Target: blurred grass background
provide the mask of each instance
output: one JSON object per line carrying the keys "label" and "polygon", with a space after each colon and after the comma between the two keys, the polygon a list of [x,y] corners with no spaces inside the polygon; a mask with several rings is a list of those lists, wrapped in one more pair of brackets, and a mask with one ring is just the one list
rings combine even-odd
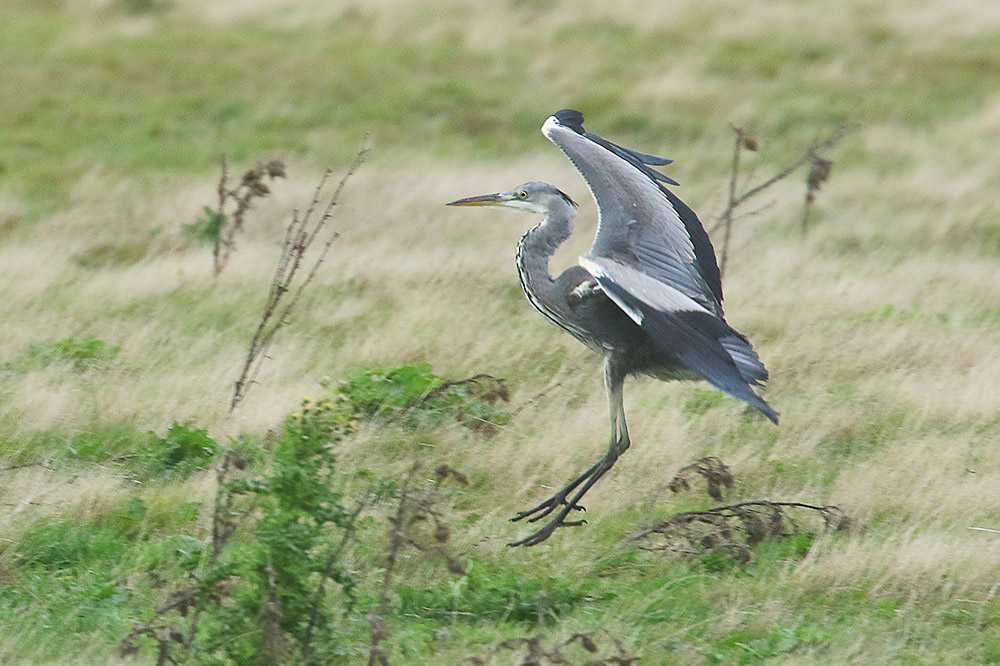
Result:
{"label": "blurred grass background", "polygon": [[[313,0],[7,0],[0,9],[0,289],[5,315],[0,351],[0,659],[5,663],[104,663],[131,625],[159,603],[179,538],[203,536],[214,490],[211,472],[163,476],[135,457],[176,421],[204,427],[221,443],[231,436],[259,442],[327,376],[335,382],[358,369],[429,362],[442,377],[488,373],[510,381],[514,416],[490,438],[453,423],[408,431],[370,425],[343,443],[342,466],[399,476],[418,455],[462,469],[474,482],[456,501],[464,557],[477,572],[457,583],[429,562],[411,563],[411,591],[394,610],[394,657],[411,664],[454,663],[503,639],[535,630],[557,638],[603,626],[648,663],[760,664],[845,663],[998,663],[1000,547],[994,533],[1000,502],[1000,332],[1000,209],[996,197],[1000,119],[1000,8],[970,0],[692,2],[558,0],[326,3]],[[725,283],[729,321],[750,337],[774,376],[766,396],[783,414],[777,429],[703,386],[631,381],[625,391],[634,447],[589,496],[588,527],[563,531],[538,549],[510,551],[502,545],[526,530],[505,520],[590,464],[604,450],[606,415],[598,359],[537,316],[522,297],[511,262],[527,217],[447,210],[442,202],[535,179],[551,181],[582,203],[577,233],[553,263],[565,267],[587,248],[597,214],[578,174],[537,131],[548,114],[565,106],[584,111],[588,128],[621,144],[673,158],[677,190],[710,228],[724,207],[734,123],[758,137],[762,151],[743,157],[749,174],[765,178],[842,122],[858,127],[827,155],[835,162],[806,235],[799,228],[805,174],[770,189],[758,213],[738,219]],[[866,526],[862,535],[762,548],[749,569],[637,553],[619,542],[637,526],[676,511],[707,506],[707,497],[671,496],[663,488],[678,467],[709,453],[723,457],[738,478],[731,498],[835,503]],[[243,407],[228,415],[229,391],[255,325],[291,209],[304,207],[324,166],[344,169],[368,135],[375,151],[348,187],[333,224],[341,236]],[[180,232],[214,201],[219,156],[225,154],[236,173],[261,159],[284,159],[290,173],[259,206],[225,273],[213,280],[209,252]],[[488,604],[523,578],[553,599],[551,625],[512,623]],[[345,620],[343,663],[362,663],[364,632]],[[134,525],[129,508],[138,496],[149,509]],[[488,619],[468,622],[433,608],[475,613]],[[375,546],[358,569],[381,567]]]}

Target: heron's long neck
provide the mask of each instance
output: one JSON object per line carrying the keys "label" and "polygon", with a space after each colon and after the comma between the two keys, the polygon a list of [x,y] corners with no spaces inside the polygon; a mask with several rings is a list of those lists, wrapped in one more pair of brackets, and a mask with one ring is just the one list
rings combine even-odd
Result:
{"label": "heron's long neck", "polygon": [[557,214],[549,214],[537,225],[528,230],[522,237],[518,245],[516,260],[521,285],[530,302],[543,314],[551,318],[550,312],[558,298],[553,278],[549,272],[549,261],[556,250],[572,234],[572,223],[574,211]]}

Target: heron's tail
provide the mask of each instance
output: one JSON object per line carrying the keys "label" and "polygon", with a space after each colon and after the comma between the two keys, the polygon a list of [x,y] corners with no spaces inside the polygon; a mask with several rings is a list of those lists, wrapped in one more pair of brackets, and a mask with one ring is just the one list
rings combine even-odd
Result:
{"label": "heron's tail", "polygon": [[[774,423],[778,423],[779,414],[751,388],[760,385],[768,379],[768,372],[745,337],[731,328],[722,320],[706,312],[666,312],[647,308],[643,313],[641,327],[649,333],[655,343],[715,387],[753,406]],[[632,307],[640,308],[641,301],[635,300]]]}
{"label": "heron's tail", "polygon": [[735,331],[731,331],[736,335],[722,338],[719,341],[733,360],[744,380],[749,384],[756,386],[762,385],[769,379],[769,373],[746,337]]}
{"label": "heron's tail", "polygon": [[779,415],[752,389],[766,381],[768,374],[746,337],[731,328],[726,322],[672,287],[656,281],[641,271],[611,259],[590,256],[581,258],[581,265],[593,275],[604,292],[649,336],[651,341],[669,358],[675,359],[715,387],[751,405],[777,424]]}

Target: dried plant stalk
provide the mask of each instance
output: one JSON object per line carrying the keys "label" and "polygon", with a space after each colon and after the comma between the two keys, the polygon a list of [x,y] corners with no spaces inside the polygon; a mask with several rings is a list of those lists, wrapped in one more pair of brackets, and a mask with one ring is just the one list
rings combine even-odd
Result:
{"label": "dried plant stalk", "polygon": [[644,550],[672,552],[690,555],[704,555],[720,551],[729,552],[738,562],[748,562],[752,559],[751,548],[766,539],[788,537],[807,532],[796,519],[793,511],[805,510],[822,518],[824,530],[856,532],[858,524],[835,506],[818,506],[794,502],[749,501],[702,511],[681,512],[652,526],[641,529],[626,537],[625,541],[639,541]]}
{"label": "dried plant stalk", "polygon": [[[401,479],[396,510],[389,520],[390,526],[385,554],[386,561],[380,596],[374,612],[368,615],[370,639],[368,666],[390,666],[390,649],[382,644],[390,635],[385,619],[395,594],[395,580],[401,555],[408,546],[421,553],[440,556],[445,560],[448,571],[455,575],[464,575],[466,571],[459,558],[451,552],[447,545],[451,535],[451,528],[445,520],[445,516],[436,506],[441,485],[450,478],[461,485],[468,485],[469,481],[465,474],[445,464],[439,465],[435,470],[435,482],[433,488],[413,488],[413,482],[423,466],[418,460]],[[436,527],[429,535],[419,526],[432,524]]]}
{"label": "dried plant stalk", "polygon": [[672,492],[677,493],[690,489],[690,483],[687,477],[688,473],[693,472],[705,478],[707,482],[707,491],[710,496],[717,501],[722,501],[722,487],[732,488],[734,484],[734,478],[729,467],[719,458],[715,456],[707,456],[679,469],[667,486]]}
{"label": "dried plant stalk", "polygon": [[[253,199],[265,197],[270,194],[270,189],[265,182],[265,178],[272,180],[286,177],[285,164],[278,160],[262,161],[244,174],[239,184],[231,190],[228,185],[228,167],[226,159],[221,157],[221,173],[217,188],[217,205],[210,223],[213,229],[213,265],[214,275],[218,276],[226,265],[235,246],[235,236],[243,227],[246,214],[252,206]],[[231,204],[233,208],[231,214],[225,211]]]}
{"label": "dried plant stalk", "polygon": [[298,210],[294,211],[287,227],[279,258],[266,299],[261,319],[249,344],[248,350],[239,376],[235,383],[230,405],[230,412],[235,410],[255,382],[269,347],[277,331],[288,323],[289,317],[305,289],[312,281],[337,237],[335,232],[328,234],[326,241],[303,279],[296,283],[295,279],[303,267],[306,255],[331,218],[335,207],[348,180],[364,161],[369,151],[369,147],[364,147],[358,153],[332,194],[326,202],[318,219],[313,220],[314,213],[320,207],[324,189],[332,173],[329,167],[324,173],[314,191],[313,197],[304,215],[300,216]]}
{"label": "dried plant stalk", "polygon": [[773,176],[739,194],[736,189],[739,177],[741,154],[743,150],[757,151],[759,147],[757,139],[746,132],[743,128],[733,125],[734,139],[733,158],[730,176],[727,205],[711,231],[723,228],[723,237],[719,259],[720,274],[724,274],[728,261],[731,234],[737,208],[749,200],[790,175],[807,163],[812,165],[807,182],[806,207],[803,218],[803,230],[808,223],[810,208],[821,183],[828,178],[833,162],[820,156],[820,152],[836,145],[847,133],[853,129],[853,125],[845,124],[838,127],[825,138],[817,141],[807,147],[801,156],[780,170]]}

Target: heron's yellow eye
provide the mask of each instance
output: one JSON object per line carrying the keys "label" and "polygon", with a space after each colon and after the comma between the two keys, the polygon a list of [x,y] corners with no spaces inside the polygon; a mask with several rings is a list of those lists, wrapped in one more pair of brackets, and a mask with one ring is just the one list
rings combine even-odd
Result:
{"label": "heron's yellow eye", "polygon": [[526,199],[528,195],[526,191],[522,190],[518,192],[518,198],[522,199]]}

